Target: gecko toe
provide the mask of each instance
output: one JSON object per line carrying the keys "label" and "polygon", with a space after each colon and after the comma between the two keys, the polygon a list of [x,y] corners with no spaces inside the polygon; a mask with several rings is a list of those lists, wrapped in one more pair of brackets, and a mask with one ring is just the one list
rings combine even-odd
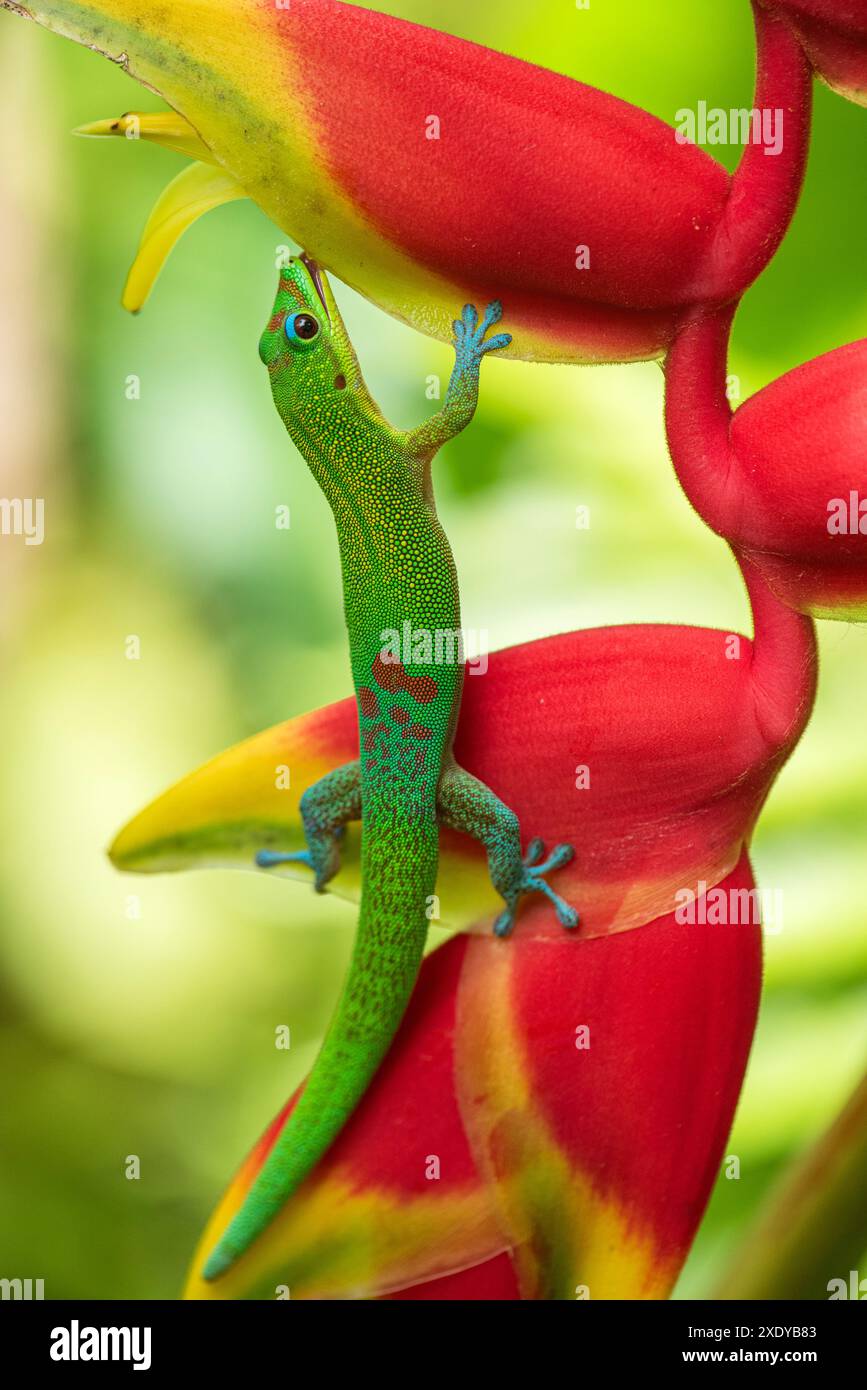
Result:
{"label": "gecko toe", "polygon": [[515,913],[514,908],[508,907],[499,914],[494,923],[493,930],[494,935],[502,939],[508,937],[511,933],[513,929],[515,921]]}
{"label": "gecko toe", "polygon": [[502,303],[498,300],[494,300],[487,305],[481,323],[481,328],[483,332],[501,320],[503,313]]}
{"label": "gecko toe", "polygon": [[570,863],[575,857],[575,851],[572,845],[565,843],[559,843],[552,851],[549,857],[542,863],[536,865],[534,869],[535,873],[540,875],[563,867]]}
{"label": "gecko toe", "polygon": [[523,866],[530,867],[537,864],[544,852],[544,842],[540,837],[535,837],[529,844],[523,857]]}

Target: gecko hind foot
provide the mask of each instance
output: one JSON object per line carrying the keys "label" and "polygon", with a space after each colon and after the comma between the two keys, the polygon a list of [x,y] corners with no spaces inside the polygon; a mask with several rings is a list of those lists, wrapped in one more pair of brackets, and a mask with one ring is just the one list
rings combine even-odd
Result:
{"label": "gecko hind foot", "polygon": [[573,846],[567,843],[559,843],[544,862],[538,863],[539,858],[544,854],[544,843],[541,839],[537,838],[532,841],[522,861],[526,867],[532,867],[535,875],[539,875],[563,867],[572,861],[575,856],[575,851]]}
{"label": "gecko hind foot", "polygon": [[487,852],[491,883],[504,900],[505,906],[496,919],[493,930],[498,937],[507,937],[513,929],[520,900],[526,893],[536,892],[544,894],[551,903],[562,926],[569,930],[576,928],[580,920],[578,912],[550,887],[543,876],[566,866],[575,856],[574,846],[559,842],[545,858],[545,843],[538,837],[532,838],[522,855],[519,819],[515,812],[505,805],[487,785],[453,762],[441,777],[437,793],[437,813],[442,824],[461,833],[468,834],[483,844]]}
{"label": "gecko hind foot", "polygon": [[528,892],[542,892],[553,905],[559,922],[568,931],[579,926],[580,916],[545,880],[541,875],[565,866],[575,857],[574,847],[565,843],[558,844],[543,862],[537,862],[544,853],[544,843],[536,837],[530,844],[522,859],[524,869],[518,886],[509,896],[506,907],[497,918],[493,927],[494,934],[501,938],[509,936],[514,928],[519,899]]}
{"label": "gecko hind foot", "polygon": [[339,826],[330,831],[314,833],[308,836],[308,848],[297,852],[280,852],[263,849],[256,853],[255,862],[258,867],[268,869],[281,864],[294,863],[302,864],[314,871],[314,891],[321,893],[340,868],[339,845],[345,834],[344,826]]}
{"label": "gecko hind foot", "polygon": [[339,871],[341,863],[341,846],[347,823],[361,818],[360,764],[357,759],[331,771],[306,789],[300,799],[299,807],[307,845],[306,849],[294,852],[278,852],[262,848],[254,857],[257,867],[268,869],[280,864],[296,863],[304,865],[313,870],[315,891],[322,892]]}

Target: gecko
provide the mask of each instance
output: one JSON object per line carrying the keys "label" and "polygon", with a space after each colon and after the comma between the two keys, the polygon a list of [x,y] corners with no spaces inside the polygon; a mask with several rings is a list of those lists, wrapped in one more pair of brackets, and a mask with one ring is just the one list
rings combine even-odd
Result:
{"label": "gecko", "polygon": [[252,1245],[324,1155],[358,1103],[384,1057],[406,1009],[422,960],[438,865],[440,825],[471,835],[485,847],[492,883],[506,903],[492,928],[498,937],[509,936],[523,894],[546,894],[563,928],[575,929],[580,918],[544,878],[573,859],[574,846],[559,843],[547,857],[538,837],[522,853],[519,817],[483,783],[457,764],[452,749],[465,672],[462,657],[441,664],[405,662],[388,642],[387,633],[460,631],[457,567],[435,508],[430,466],[438,449],[468,425],[477,407],[481,358],[511,341],[507,333],[487,334],[503,316],[499,302],[490,303],[482,315],[468,303],[454,324],[454,365],[441,410],[415,429],[398,431],[385,420],[367,387],[327,276],[305,253],[282,265],[276,299],[259,347],[277,411],[333,511],[341,560],[345,617],[359,724],[359,759],[334,769],[304,791],[299,804],[307,848],[292,853],[261,849],[255,859],[261,869],[296,861],[308,866],[320,893],[339,870],[341,840],[348,823],[361,820],[361,902],[354,950],[339,1003],[301,1096],[243,1203],[204,1264],[205,1280],[218,1279]]}

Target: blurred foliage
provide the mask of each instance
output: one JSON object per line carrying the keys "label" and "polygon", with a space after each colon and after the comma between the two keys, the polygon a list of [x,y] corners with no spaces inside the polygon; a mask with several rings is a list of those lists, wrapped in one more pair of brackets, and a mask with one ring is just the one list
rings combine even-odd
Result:
{"label": "blurred foliage", "polygon": [[[335,543],[327,508],[273,411],[255,345],[273,298],[275,251],[286,240],[251,203],[232,204],[197,225],[178,248],[143,316],[130,320],[117,301],[146,213],[180,161],[155,147],[73,140],[67,132],[82,121],[158,104],[108,62],[4,14],[0,19],[0,341],[4,362],[3,494],[46,497],[45,545],[3,549],[3,712],[7,731],[0,791],[0,1056],[5,1092],[0,1123],[0,1273],[45,1278],[48,1297],[173,1297],[203,1220],[237,1160],[307,1068],[335,997],[352,936],[353,911],[288,884],[228,873],[135,880],[114,874],[102,855],[111,834],[146,800],[207,756],[275,721],[349,693]],[[488,629],[492,648],[578,626],[642,620],[745,628],[748,606],[727,550],[696,519],[677,488],[663,442],[659,366],[572,369],[490,362],[476,425],[438,460],[438,498],[460,567],[466,627]],[[684,1297],[707,1293],[781,1167],[829,1121],[860,1074],[867,1045],[865,677],[867,630],[825,625],[817,713],[759,825],[754,858],[762,881],[785,889],[785,930],[768,938],[765,1004],[730,1151],[741,1159],[740,1181],[721,1180],[679,1290]],[[645,106],[673,124],[677,109],[697,102],[750,105],[753,53],[749,7],[696,0],[687,8],[630,0],[578,10],[566,0],[399,0],[377,6],[562,70]],[[867,332],[863,229],[867,221],[867,114],[819,88],[806,191],[787,242],[737,317],[732,364],[746,396],[797,362]],[[427,411],[425,376],[449,371],[449,354],[337,287],[371,387],[395,423],[416,423]],[[292,530],[274,529],[274,506],[291,505]],[[292,1051],[274,1049],[274,1027],[291,1025]],[[141,1156],[142,1181],[124,1179],[126,1155]],[[575,505],[590,505],[591,530],[575,531]],[[141,661],[125,660],[126,635],[141,637]],[[129,376],[141,379],[140,400],[127,399]]]}

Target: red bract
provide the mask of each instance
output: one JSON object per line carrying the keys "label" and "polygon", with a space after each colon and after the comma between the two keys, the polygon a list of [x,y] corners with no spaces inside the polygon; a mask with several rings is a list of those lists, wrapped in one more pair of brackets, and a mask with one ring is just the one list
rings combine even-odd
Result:
{"label": "red bract", "polygon": [[[788,25],[757,7],[756,109],[783,112],[783,144],[772,153],[750,138],[735,176],[697,147],[678,141],[671,126],[631,104],[562,75],[441,33],[335,0],[295,0],[284,6],[258,0],[210,0],[207,5],[102,0],[58,6],[29,0],[27,14],[111,56],[172,105],[187,124],[168,141],[214,166],[175,187],[146,235],[148,264],[128,302],[138,308],[168,245],[203,209],[246,193],[327,269],[421,331],[449,340],[453,317],[463,303],[501,299],[512,342],[504,354],[554,361],[611,361],[660,356],[686,311],[700,303],[722,303],[741,293],[770,259],[789,222],[800,187],[809,127],[810,69]],[[164,141],[143,116],[135,129]],[[124,135],[121,121],[90,128]]]}
{"label": "red bract", "polygon": [[414,1285],[382,1296],[393,1301],[462,1301],[466,1300],[487,1301],[507,1301],[520,1299],[520,1293],[513,1263],[507,1251],[480,1264],[421,1284]]}
{"label": "red bract", "polygon": [[867,5],[864,0],[763,0],[769,9],[785,17],[798,37],[818,74],[828,85],[855,102],[867,105]]}
{"label": "red bract", "polygon": [[[658,1298],[667,1296],[690,1246],[722,1158],[752,1037],[760,985],[760,930],[756,924],[702,923],[701,899],[692,925],[666,917],[638,930],[591,941],[518,937],[506,947],[491,937],[457,937],[428,958],[401,1031],[364,1100],[316,1172],[255,1247],[225,1279],[206,1285],[198,1275],[202,1258],[240,1203],[292,1106],[288,1106],[240,1171],[214,1214],[194,1263],[187,1296],[213,1299],[270,1293],[287,1284],[294,1298],[381,1296],[401,1287],[424,1298]],[[747,894],[753,882],[745,859],[715,892]]]}
{"label": "red bract", "polygon": [[[782,235],[800,185],[810,102],[804,67],[781,25],[757,11],[759,54],[756,107],[785,106],[784,150],[774,157],[749,144],[735,179],[698,148],[675,141],[671,128],[647,113],[604,92],[511,57],[345,5],[302,0],[280,31],[288,41],[287,80],[297,81],[294,53],[305,54],[305,106],[320,135],[327,167],[341,191],[363,214],[377,235],[438,277],[459,276],[475,298],[502,297],[513,333],[526,324],[535,335],[572,344],[600,360],[653,355],[666,344],[683,306],[728,298],[742,291],[767,261]],[[419,139],[419,113],[423,109],[437,119],[437,140]],[[575,264],[581,245],[587,252],[587,265]],[[390,153],[372,160],[371,149]]]}
{"label": "red bract", "polygon": [[680,481],[693,505],[710,526],[749,556],[779,597],[795,608],[818,617],[864,620],[867,616],[867,339],[841,347],[784,374],[732,413],[725,395],[726,357],[731,310],[700,319],[683,331],[668,356],[666,419],[669,444]]}
{"label": "red bract", "polygon": [[[476,937],[468,948],[459,987],[455,1064],[462,1119],[483,1173],[495,1192],[524,1297],[569,1298],[583,1285],[591,1297],[664,1297],[670,1291],[694,1235],[719,1166],[740,1089],[758,1007],[761,966],[760,931],[755,921],[712,925],[702,921],[707,900],[699,898],[690,925],[668,915],[641,929],[583,945],[561,940],[526,942],[510,955],[495,950],[496,943]],[[753,887],[747,857],[714,891],[716,901],[734,902]]]}

